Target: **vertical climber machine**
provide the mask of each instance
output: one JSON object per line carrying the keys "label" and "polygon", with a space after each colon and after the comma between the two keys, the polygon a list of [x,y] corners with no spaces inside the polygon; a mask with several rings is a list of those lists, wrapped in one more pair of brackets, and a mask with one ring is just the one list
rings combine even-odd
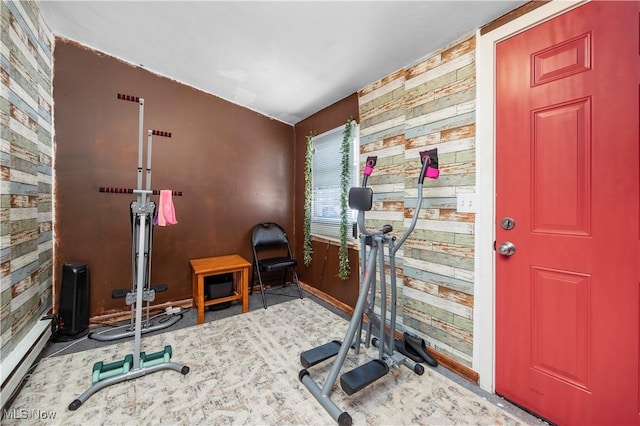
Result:
{"label": "vertical climber machine", "polygon": [[[142,320],[140,333],[143,334],[167,328],[175,324],[182,318],[181,314],[173,315],[161,322],[154,323],[150,315],[150,305],[155,299],[156,293],[167,291],[167,283],[150,285],[153,230],[153,226],[150,226],[149,231],[144,233],[145,240],[143,245],[139,240],[141,224],[140,216],[145,215],[145,223],[151,225],[156,209],[156,204],[148,198],[148,194],[159,195],[160,190],[153,190],[149,193],[142,193],[143,175],[143,152],[142,147],[144,100],[133,96],[118,94],[118,99],[127,101],[138,102],[140,106],[139,115],[139,129],[140,135],[138,151],[137,189],[125,188],[99,187],[99,192],[137,194],[137,200],[130,203],[132,265],[131,272],[131,290],[118,289],[112,290],[112,299],[124,298],[126,305],[131,307],[130,322],[122,332],[122,326],[114,328],[115,331],[89,333],[88,338],[100,341],[111,341],[136,335],[136,307],[138,263],[138,259],[142,256],[147,258],[143,279],[142,299],[145,303],[145,314]],[[157,130],[147,130],[147,148],[146,191],[150,189],[151,173],[152,135],[171,138],[171,133]],[[183,192],[177,191],[172,191],[172,196],[181,196]],[[146,253],[139,250],[147,248]]]}
{"label": "vertical climber machine", "polygon": [[[155,290],[149,287],[151,267],[151,253],[153,218],[155,211],[155,204],[149,196],[160,192],[151,190],[151,167],[152,135],[170,137],[171,133],[155,130],[148,130],[145,188],[143,190],[143,129],[144,99],[134,96],[118,94],[117,99],[139,103],[139,133],[137,179],[137,188],[100,188],[101,192],[137,194],[136,201],[131,203],[132,236],[132,277],[133,281],[132,290],[125,295],[127,304],[131,306],[134,313],[133,329],[124,335],[134,335],[134,349],[133,354],[126,355],[123,360],[105,364],[101,361],[94,364],[92,374],[92,386],[70,403],[69,410],[76,410],[93,394],[108,386],[133,379],[162,370],[173,370],[185,375],[189,373],[189,367],[171,361],[172,349],[170,345],[166,345],[162,351],[149,354],[141,351],[141,336],[143,328],[142,311],[142,301],[147,302],[147,313],[149,302],[155,299]],[[182,195],[177,190],[173,195]],[[120,335],[114,338],[125,337]]]}

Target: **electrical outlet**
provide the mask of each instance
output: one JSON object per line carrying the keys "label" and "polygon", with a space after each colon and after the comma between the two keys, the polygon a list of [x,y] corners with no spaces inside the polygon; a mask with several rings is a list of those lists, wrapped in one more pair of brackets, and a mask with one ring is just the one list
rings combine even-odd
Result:
{"label": "electrical outlet", "polygon": [[461,213],[476,213],[476,204],[477,202],[475,193],[460,193],[457,197],[457,211]]}

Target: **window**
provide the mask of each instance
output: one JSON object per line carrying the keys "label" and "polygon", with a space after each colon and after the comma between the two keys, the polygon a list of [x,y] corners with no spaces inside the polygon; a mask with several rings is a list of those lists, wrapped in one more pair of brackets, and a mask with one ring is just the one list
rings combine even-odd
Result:
{"label": "window", "polygon": [[[341,195],[341,178],[342,160],[341,147],[343,139],[344,125],[314,137],[312,141],[313,147],[312,182],[311,234],[333,239],[339,239]],[[358,126],[354,121],[352,125],[350,148],[351,179],[349,187],[356,186],[358,181],[359,158],[358,154],[359,148]],[[348,222],[355,222],[357,213],[355,210],[348,209]]]}

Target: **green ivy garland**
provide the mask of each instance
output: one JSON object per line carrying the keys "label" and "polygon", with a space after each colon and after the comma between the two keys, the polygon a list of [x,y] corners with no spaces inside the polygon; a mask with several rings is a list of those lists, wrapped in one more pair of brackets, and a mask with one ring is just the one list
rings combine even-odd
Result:
{"label": "green ivy garland", "polygon": [[347,216],[348,208],[348,195],[350,180],[350,149],[353,118],[349,118],[346,123],[343,133],[343,139],[341,147],[341,198],[340,223],[339,234],[340,238],[339,255],[339,268],[338,277],[344,281],[350,276],[350,267],[348,258],[347,237],[349,229],[349,225]]}
{"label": "green ivy garland", "polygon": [[305,187],[304,210],[304,238],[303,249],[304,253],[303,257],[304,265],[308,267],[311,263],[313,250],[312,251],[311,230],[311,213],[312,191],[312,170],[313,148],[312,141],[315,134],[311,133],[306,138],[305,169],[304,168]]}

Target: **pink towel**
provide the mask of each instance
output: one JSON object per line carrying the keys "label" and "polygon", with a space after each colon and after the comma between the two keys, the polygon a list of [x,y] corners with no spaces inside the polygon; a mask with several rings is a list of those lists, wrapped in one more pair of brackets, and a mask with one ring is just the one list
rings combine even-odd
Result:
{"label": "pink towel", "polygon": [[159,204],[158,208],[156,212],[156,217],[153,223],[161,226],[167,226],[177,224],[175,213],[174,205],[172,199],[172,190],[161,190],[160,193]]}

